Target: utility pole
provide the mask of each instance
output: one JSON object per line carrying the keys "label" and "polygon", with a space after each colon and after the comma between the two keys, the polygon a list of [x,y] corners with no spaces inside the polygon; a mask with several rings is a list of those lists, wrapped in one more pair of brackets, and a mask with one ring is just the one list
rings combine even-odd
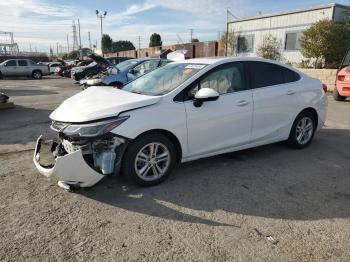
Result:
{"label": "utility pole", "polygon": [[89,48],[92,49],[91,40],[90,32],[88,32]]}
{"label": "utility pole", "polygon": [[103,20],[106,16],[107,15],[107,11],[104,11],[103,15],[101,12],[101,15],[99,10],[96,10],[96,15],[99,20],[100,18],[100,23],[101,39],[101,50],[103,54],[102,47],[103,30]]}
{"label": "utility pole", "polygon": [[232,13],[229,9],[230,8],[227,8],[226,27],[225,44],[225,56],[227,56],[228,52],[228,47],[229,31],[229,16],[233,17],[235,19],[240,19]]}
{"label": "utility pole", "polygon": [[138,49],[142,48],[141,47],[141,36],[138,36]]}
{"label": "utility pole", "polygon": [[69,48],[69,35],[67,33],[67,51],[69,52],[70,51]]}
{"label": "utility pole", "polygon": [[194,29],[189,29],[190,31],[190,43],[192,43],[193,37],[193,33]]}
{"label": "utility pole", "polygon": [[78,41],[76,27],[75,21],[73,20],[72,24],[73,34],[73,50],[77,50],[78,46]]}
{"label": "utility pole", "polygon": [[81,40],[80,25],[80,21],[78,18],[78,27],[79,41],[79,49],[83,48],[82,47]]}
{"label": "utility pole", "polygon": [[58,49],[58,41],[56,44],[56,53],[58,57],[58,52],[59,54]]}

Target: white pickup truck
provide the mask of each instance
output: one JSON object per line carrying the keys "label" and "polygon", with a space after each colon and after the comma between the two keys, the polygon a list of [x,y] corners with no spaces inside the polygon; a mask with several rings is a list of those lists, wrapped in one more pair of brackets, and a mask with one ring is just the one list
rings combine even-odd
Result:
{"label": "white pickup truck", "polygon": [[38,64],[31,60],[27,59],[11,59],[5,61],[0,64],[0,80],[2,77],[11,76],[26,76],[31,77],[35,79],[41,79],[43,75],[48,75],[50,74],[48,65],[42,65]]}

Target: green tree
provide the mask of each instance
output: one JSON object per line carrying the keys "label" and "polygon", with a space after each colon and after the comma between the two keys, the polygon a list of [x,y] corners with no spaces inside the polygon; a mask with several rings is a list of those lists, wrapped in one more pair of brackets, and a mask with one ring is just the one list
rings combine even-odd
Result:
{"label": "green tree", "polygon": [[72,60],[79,59],[80,55],[80,52],[78,50],[75,50],[71,51],[68,53],[62,56],[64,57],[61,57],[65,60]]}
{"label": "green tree", "polygon": [[150,47],[155,47],[162,46],[162,42],[161,37],[159,34],[155,33],[153,33],[150,38],[149,48]]}
{"label": "green tree", "polygon": [[280,60],[281,58],[281,51],[280,53],[281,47],[281,42],[277,40],[278,39],[270,34],[264,36],[262,44],[258,47],[257,51],[257,55],[263,58],[267,59],[276,60]]}
{"label": "green tree", "polygon": [[119,41],[113,42],[112,47],[113,52],[118,52],[122,51],[135,50],[135,47],[132,42],[126,40],[123,40]]}
{"label": "green tree", "polygon": [[113,42],[112,38],[107,34],[103,34],[102,39],[102,52],[112,52],[112,48]]}
{"label": "green tree", "polygon": [[300,44],[302,48],[302,52],[305,58],[313,59],[314,64],[314,68],[317,68],[323,61],[326,68],[334,68],[338,67],[350,43],[350,31],[348,26],[344,23],[336,23],[332,21],[325,19],[314,24],[307,30],[304,33],[300,40]]}
{"label": "green tree", "polygon": [[226,32],[223,34],[221,36],[220,40],[219,40],[222,46],[224,47],[225,53],[227,56],[234,55],[234,52],[236,39],[233,31],[231,32]]}

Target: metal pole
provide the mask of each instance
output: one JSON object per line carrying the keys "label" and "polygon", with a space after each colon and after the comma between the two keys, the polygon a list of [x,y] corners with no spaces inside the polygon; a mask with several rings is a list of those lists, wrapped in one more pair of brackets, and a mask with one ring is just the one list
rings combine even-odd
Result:
{"label": "metal pole", "polygon": [[81,49],[82,48],[81,41],[80,24],[80,20],[78,18],[78,26],[79,40],[79,49]]}

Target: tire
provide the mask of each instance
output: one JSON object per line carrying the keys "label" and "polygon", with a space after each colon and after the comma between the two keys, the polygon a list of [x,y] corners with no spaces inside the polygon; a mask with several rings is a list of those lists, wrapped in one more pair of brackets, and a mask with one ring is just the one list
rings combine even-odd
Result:
{"label": "tire", "polygon": [[288,145],[293,148],[300,149],[307,147],[311,142],[314,136],[316,128],[316,120],[314,116],[311,112],[307,111],[304,111],[299,114],[295,120],[291,129],[289,137],[287,141]]}
{"label": "tire", "polygon": [[3,78],[1,71],[0,74],[0,80],[4,79]]}
{"label": "tire", "polygon": [[345,96],[341,96],[338,91],[336,86],[333,92],[333,97],[335,101],[345,101],[346,97]]}
{"label": "tire", "polygon": [[[175,165],[176,161],[176,149],[172,142],[164,135],[157,133],[150,133],[142,136],[131,142],[125,152],[123,158],[121,171],[122,175],[135,184],[142,186],[151,186],[156,185],[164,181],[169,176]],[[159,157],[157,163],[157,157],[151,156],[151,150],[153,144],[153,149],[157,148],[155,155]],[[155,170],[158,174],[158,176],[154,174]],[[154,146],[158,144],[158,148]]]}
{"label": "tire", "polygon": [[42,72],[39,70],[34,70],[32,73],[32,78],[37,79],[42,79]]}

